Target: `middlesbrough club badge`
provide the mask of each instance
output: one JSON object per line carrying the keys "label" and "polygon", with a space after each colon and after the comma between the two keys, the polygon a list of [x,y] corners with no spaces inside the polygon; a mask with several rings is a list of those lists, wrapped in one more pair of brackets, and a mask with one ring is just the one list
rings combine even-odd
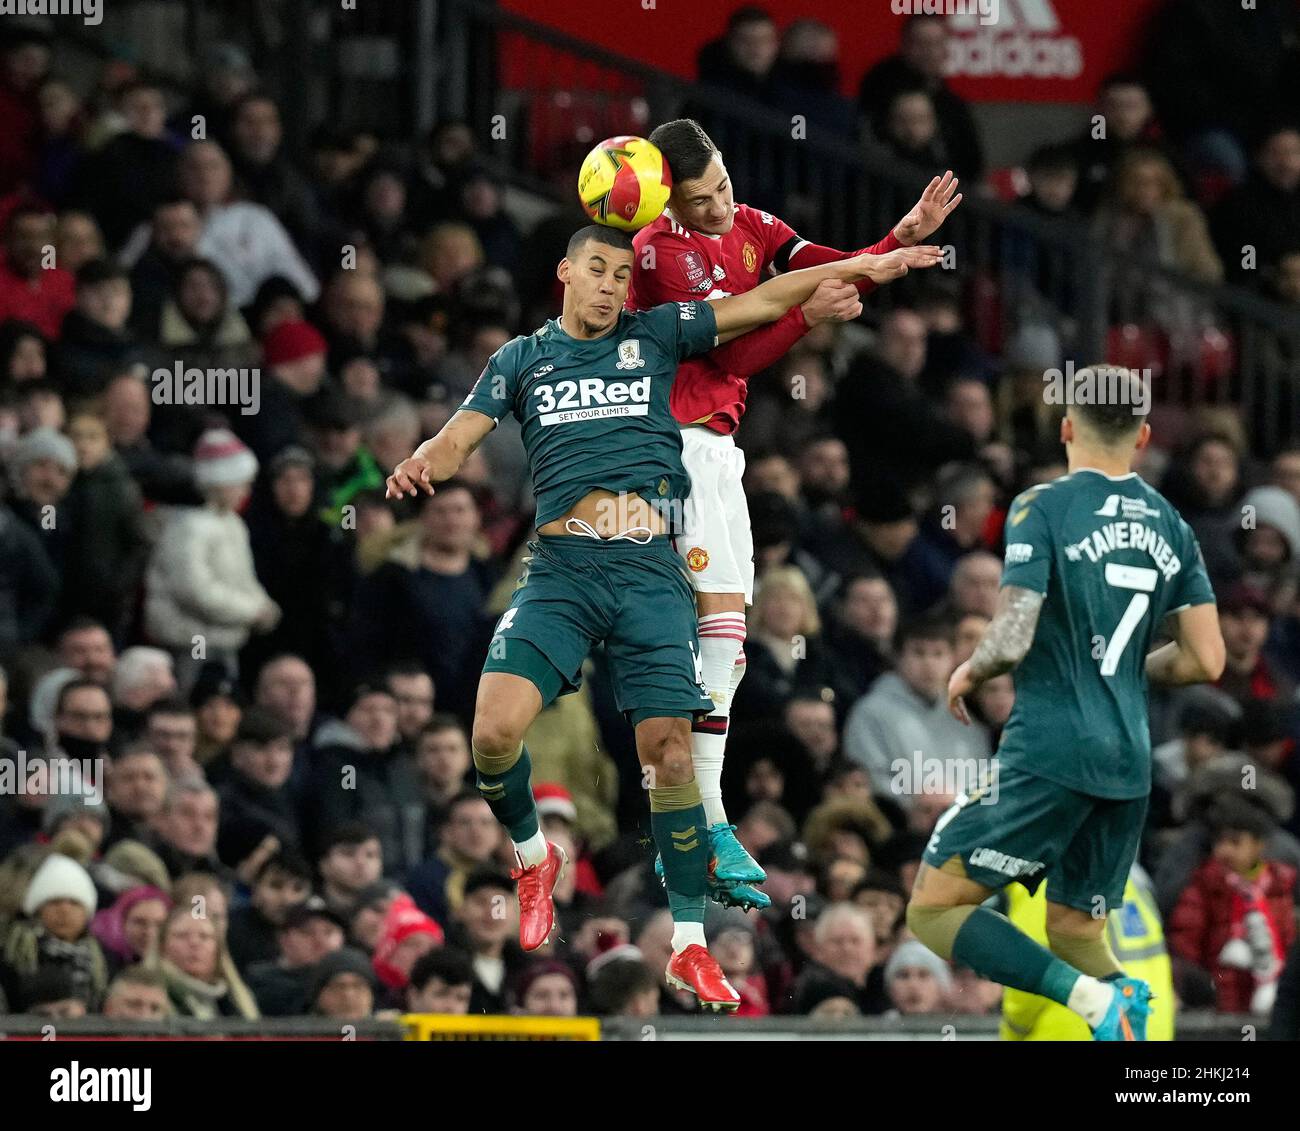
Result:
{"label": "middlesbrough club badge", "polygon": [[709,560],[708,552],[704,549],[699,547],[694,547],[687,552],[686,559],[689,569],[695,572],[699,572],[703,570],[707,567]]}

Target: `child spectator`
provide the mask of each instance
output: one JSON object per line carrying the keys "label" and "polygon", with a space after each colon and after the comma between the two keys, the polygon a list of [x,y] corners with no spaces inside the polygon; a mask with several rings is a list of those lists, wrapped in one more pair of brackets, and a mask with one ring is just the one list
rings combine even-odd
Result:
{"label": "child spectator", "polygon": [[1168,942],[1175,957],[1210,975],[1215,985],[1219,1012],[1267,1015],[1272,1009],[1285,954],[1295,938],[1295,869],[1287,864],[1264,859],[1265,844],[1275,823],[1262,809],[1234,799],[1224,799],[1211,815],[1212,850],[1182,893],[1169,921]]}
{"label": "child spectator", "polygon": [[[200,507],[178,509],[166,526],[150,561],[146,579],[145,624],[150,636],[176,654],[178,682],[186,693],[194,683],[203,659],[221,661],[231,673],[237,668],[237,653],[253,631],[268,631],[279,621],[280,611],[256,578],[247,529],[240,513],[258,469],[257,460],[245,445],[226,429],[211,429],[201,436],[195,451],[195,477],[206,502]],[[200,642],[206,650],[194,654]]]}
{"label": "child spectator", "polygon": [[27,886],[22,905],[23,917],[9,926],[0,955],[0,984],[6,996],[16,1002],[24,1000],[24,981],[52,970],[64,970],[70,980],[71,992],[92,1008],[97,1006],[108,982],[108,967],[102,948],[89,929],[98,902],[94,884],[86,870],[71,858],[55,853],[46,857]]}

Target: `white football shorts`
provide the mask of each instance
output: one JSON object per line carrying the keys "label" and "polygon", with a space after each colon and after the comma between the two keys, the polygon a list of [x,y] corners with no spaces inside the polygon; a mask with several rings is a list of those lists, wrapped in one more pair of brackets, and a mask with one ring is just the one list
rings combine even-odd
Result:
{"label": "white football shorts", "polygon": [[683,527],[674,542],[696,592],[721,593],[743,593],[747,603],[752,603],[754,583],[753,541],[747,502],[742,483],[746,459],[731,437],[700,426],[694,425],[682,428],[683,463],[692,485],[684,510]]}

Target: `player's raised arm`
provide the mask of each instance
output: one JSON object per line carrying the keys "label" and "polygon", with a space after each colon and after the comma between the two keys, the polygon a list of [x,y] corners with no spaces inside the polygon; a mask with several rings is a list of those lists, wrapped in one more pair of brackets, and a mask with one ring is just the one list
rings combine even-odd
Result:
{"label": "player's raised arm", "polygon": [[909,269],[933,267],[941,261],[941,249],[928,245],[895,250],[883,255],[864,254],[816,267],[793,272],[768,280],[748,293],[709,301],[716,319],[718,341],[725,342],[766,323],[776,321],[789,310],[810,298],[821,282],[827,279],[837,279],[849,282],[867,279],[880,283],[892,281],[908,273]]}
{"label": "player's raised arm", "polygon": [[451,478],[497,423],[493,418],[476,411],[462,409],[455,414],[435,436],[423,442],[412,455],[398,464],[386,482],[386,498],[398,498],[407,494],[414,496],[421,490],[432,496],[436,484]]}
{"label": "player's raised arm", "polygon": [[1170,616],[1174,640],[1148,654],[1145,663],[1147,677],[1153,682],[1166,685],[1177,685],[1216,681],[1222,674],[1226,660],[1224,642],[1221,633],[1216,605],[1208,603],[1188,607]]}
{"label": "player's raised arm", "polygon": [[1022,661],[1032,645],[1045,594],[1033,589],[1007,584],[1000,591],[997,609],[992,620],[971,657],[954,671],[949,681],[949,707],[954,716],[963,723],[971,722],[963,699],[986,681],[1011,670]]}

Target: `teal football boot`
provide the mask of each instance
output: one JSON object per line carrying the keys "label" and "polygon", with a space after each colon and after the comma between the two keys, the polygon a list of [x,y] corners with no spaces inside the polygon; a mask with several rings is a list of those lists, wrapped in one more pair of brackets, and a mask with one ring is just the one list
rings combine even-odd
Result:
{"label": "teal football boot", "polygon": [[1147,1020],[1151,1012],[1150,1002],[1152,997],[1149,985],[1140,979],[1121,977],[1112,982],[1115,992],[1112,1002],[1105,1015],[1093,1031],[1094,1041],[1145,1041]]}
{"label": "teal football boot", "polygon": [[709,827],[708,832],[712,856],[716,862],[713,872],[714,879],[723,883],[755,884],[764,882],[766,874],[735,837],[735,825],[718,823]]}

